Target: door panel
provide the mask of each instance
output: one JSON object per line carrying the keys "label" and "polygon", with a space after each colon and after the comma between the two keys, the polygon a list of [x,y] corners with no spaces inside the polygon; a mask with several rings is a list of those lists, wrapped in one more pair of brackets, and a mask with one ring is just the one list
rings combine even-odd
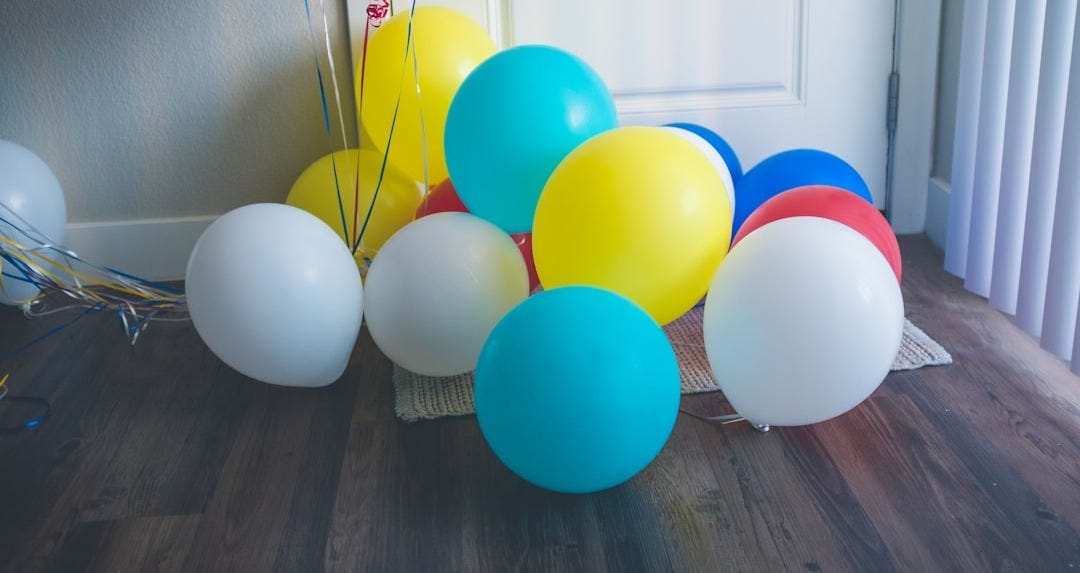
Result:
{"label": "door panel", "polygon": [[[772,153],[801,146],[831,151],[851,162],[867,181],[880,208],[884,194],[887,152],[886,113],[888,78],[892,65],[894,0],[754,0],[670,0],[663,2],[600,0],[427,0],[418,4],[440,4],[456,8],[484,24],[501,47],[539,42],[564,48],[589,62],[602,76],[614,94],[624,124],[657,125],[674,121],[696,122],[713,128],[732,144],[747,169]],[[367,0],[350,0],[350,13],[361,12]],[[406,11],[412,2],[398,0],[394,8]]]}
{"label": "door panel", "polygon": [[[765,105],[791,105],[801,101],[804,56],[803,35],[804,20],[802,0],[771,0],[752,2],[702,2],[695,0],[678,0],[665,3],[670,9],[618,16],[621,3],[611,0],[583,3],[576,13],[574,0],[532,1],[507,1],[509,33],[503,37],[516,44],[543,43],[559,46],[581,57],[595,67],[615,94],[621,114],[668,113],[689,110],[708,110]],[[729,21],[756,23],[752,25],[724,26],[716,24]],[[575,14],[567,19],[560,14]]]}

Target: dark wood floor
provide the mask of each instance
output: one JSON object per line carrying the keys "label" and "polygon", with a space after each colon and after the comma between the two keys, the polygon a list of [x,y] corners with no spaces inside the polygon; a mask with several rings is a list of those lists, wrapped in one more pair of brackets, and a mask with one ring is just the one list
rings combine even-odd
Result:
{"label": "dark wood floor", "polygon": [[[682,415],[667,447],[647,470],[623,486],[594,495],[570,496],[543,492],[517,479],[492,456],[472,418],[404,425],[393,418],[390,365],[363,332],[350,367],[340,382],[321,390],[284,389],[251,381],[229,370],[206,350],[189,324],[154,324],[134,348],[127,347],[115,315],[93,315],[0,366],[12,373],[11,392],[48,396],[54,407],[52,418],[30,433],[0,437],[0,571],[368,571],[470,570],[901,571],[1080,571],[1080,380],[942,270],[940,254],[922,237],[905,237],[901,243],[906,262],[904,291],[909,317],[952,351],[956,365],[891,374],[872,398],[841,418],[811,427],[778,429],[762,436],[743,424],[715,427]],[[0,352],[13,347],[67,318],[26,320],[12,308],[0,308]],[[685,408],[704,413],[727,411],[716,395],[683,399]]]}

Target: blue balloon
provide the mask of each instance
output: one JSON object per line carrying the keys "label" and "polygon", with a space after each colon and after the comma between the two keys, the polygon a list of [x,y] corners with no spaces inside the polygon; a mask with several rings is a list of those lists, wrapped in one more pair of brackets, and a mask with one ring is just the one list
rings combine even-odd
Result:
{"label": "blue balloon", "polygon": [[782,152],[769,157],[745,173],[735,188],[736,200],[732,234],[733,238],[748,216],[766,201],[787,190],[808,185],[826,185],[848,190],[873,203],[873,199],[867,184],[853,167],[841,158],[828,152],[812,149],[795,149]]}
{"label": "blue balloon", "polygon": [[666,126],[679,128],[693,133],[706,140],[721,156],[727,166],[732,178],[733,183],[737,185],[743,174],[742,166],[733,148],[719,135],[710,129],[697,124],[679,122],[675,123],[666,124]]}
{"label": "blue balloon", "polygon": [[450,105],[445,127],[444,150],[450,178],[459,196],[470,212],[494,223],[510,233],[530,231],[537,202],[548,177],[563,158],[587,138],[618,126],[613,98],[599,75],[584,62],[570,53],[548,46],[529,45],[517,47],[500,52],[480,64],[462,83]]}
{"label": "blue balloon", "polygon": [[624,482],[646,467],[661,450],[673,429],[680,401],[680,374],[674,352],[664,332],[643,309],[623,296],[596,287],[570,286],[544,291],[520,303],[497,324],[483,347],[475,374],[475,405],[482,434],[499,459],[520,477],[540,487],[564,493],[584,493],[602,490]]}

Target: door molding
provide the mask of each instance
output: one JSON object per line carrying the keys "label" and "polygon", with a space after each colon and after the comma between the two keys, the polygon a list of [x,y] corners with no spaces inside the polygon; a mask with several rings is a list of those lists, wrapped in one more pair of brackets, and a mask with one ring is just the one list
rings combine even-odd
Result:
{"label": "door molding", "polygon": [[938,60],[942,0],[898,0],[898,15],[895,51],[896,70],[899,74],[899,95],[897,107],[897,126],[891,162],[889,219],[897,234],[920,233],[926,229],[927,202],[932,165],[934,124],[936,109]]}

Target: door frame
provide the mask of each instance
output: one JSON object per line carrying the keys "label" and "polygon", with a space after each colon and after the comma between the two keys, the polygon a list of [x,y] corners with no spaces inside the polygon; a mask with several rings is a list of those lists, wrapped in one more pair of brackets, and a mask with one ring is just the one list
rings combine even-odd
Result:
{"label": "door frame", "polygon": [[922,233],[926,229],[927,201],[931,180],[937,93],[938,62],[941,30],[942,0],[897,0],[897,19],[894,40],[894,72],[899,73],[899,89],[897,107],[897,124],[889,168],[889,202],[887,212],[894,231],[898,234]]}

